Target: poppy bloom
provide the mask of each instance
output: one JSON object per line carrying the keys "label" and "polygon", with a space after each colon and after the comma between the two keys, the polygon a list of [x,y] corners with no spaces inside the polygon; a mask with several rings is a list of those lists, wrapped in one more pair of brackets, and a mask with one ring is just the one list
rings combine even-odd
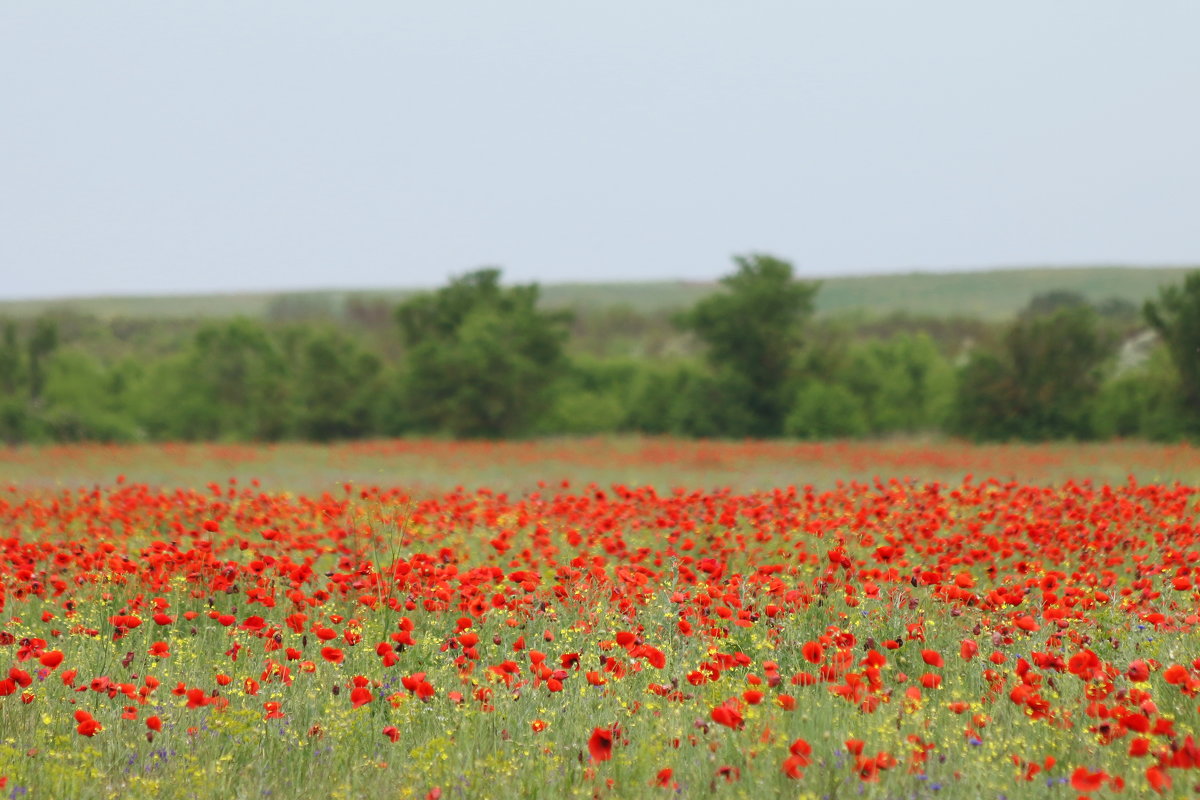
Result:
{"label": "poppy bloom", "polygon": [[1147,780],[1155,792],[1162,793],[1171,787],[1172,781],[1167,772],[1157,765],[1146,769],[1146,776]]}
{"label": "poppy bloom", "polygon": [[145,723],[147,728],[153,731],[162,731],[162,721],[157,715],[146,718]]}
{"label": "poppy bloom", "polygon": [[384,727],[382,730],[383,735],[390,739],[393,743],[397,742],[400,737],[400,731],[394,726],[389,725]]}
{"label": "poppy bloom", "polygon": [[79,708],[74,714],[74,718],[78,724],[76,729],[79,734],[88,737],[92,737],[98,732],[104,728],[97,720],[96,721],[88,711]]}
{"label": "poppy bloom", "polygon": [[1163,674],[1164,680],[1169,684],[1175,685],[1187,682],[1189,676],[1186,668],[1178,664],[1174,664],[1166,669]]}
{"label": "poppy bloom", "polygon": [[807,762],[796,756],[790,756],[783,762],[782,771],[790,778],[799,780],[804,777],[804,773],[801,768]]}
{"label": "poppy bloom", "polygon": [[710,715],[714,722],[736,730],[741,729],[744,725],[744,720],[736,702],[727,701],[712,710]]}
{"label": "poppy bloom", "polygon": [[811,747],[807,741],[802,738],[798,738],[789,747],[789,757],[784,761],[782,769],[789,778],[798,779],[803,777],[802,767],[810,764]]}
{"label": "poppy bloom", "polygon": [[1098,790],[1102,787],[1104,782],[1108,777],[1107,773],[1100,771],[1092,773],[1085,768],[1081,766],[1071,775],[1071,785],[1076,791],[1083,792],[1092,792]]}
{"label": "poppy bloom", "polygon": [[1129,667],[1126,674],[1129,679],[1134,682],[1144,682],[1148,680],[1149,676],[1149,671],[1148,666],[1144,660],[1140,659],[1136,659],[1130,663]]}
{"label": "poppy bloom", "polygon": [[55,650],[42,653],[39,657],[39,662],[44,666],[52,670],[57,668],[63,660],[64,654],[60,651]]}
{"label": "poppy bloom", "polygon": [[611,728],[604,728],[596,727],[593,731],[588,743],[588,747],[591,758],[594,762],[606,761],[611,759],[613,744],[613,733]]}

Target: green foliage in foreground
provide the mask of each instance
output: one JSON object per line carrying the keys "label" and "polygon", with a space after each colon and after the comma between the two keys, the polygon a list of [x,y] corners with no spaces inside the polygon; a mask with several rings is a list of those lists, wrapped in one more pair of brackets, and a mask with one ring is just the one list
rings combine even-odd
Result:
{"label": "green foliage in foreground", "polygon": [[[289,662],[289,687],[229,658],[236,637],[206,624],[166,632],[148,623],[116,642],[95,636],[83,646],[63,640],[83,684],[98,676],[162,675],[190,686],[212,687],[216,671],[229,674],[233,683],[217,692],[224,706],[193,709],[165,683],[132,721],[118,718],[114,702],[89,690],[78,694],[53,673],[35,687],[40,714],[24,713],[15,695],[0,701],[0,774],[8,777],[7,793],[33,789],[32,797],[108,800],[112,798],[196,799],[403,797],[419,800],[437,788],[442,798],[592,798],[597,785],[612,780],[618,797],[675,795],[654,785],[660,769],[672,767],[671,783],[685,795],[734,798],[847,796],[874,799],[916,796],[1042,798],[1048,784],[1064,792],[1070,764],[1118,772],[1125,762],[1122,747],[1099,747],[1082,713],[1074,731],[1065,731],[1053,721],[1031,719],[1020,705],[1003,700],[988,707],[981,740],[964,734],[987,688],[979,666],[962,664],[943,670],[944,683],[916,704],[897,697],[891,706],[869,715],[830,693],[825,685],[780,688],[799,700],[796,711],[782,713],[771,700],[744,709],[745,731],[724,728],[701,714],[746,688],[742,670],[696,688],[685,677],[713,654],[701,641],[677,635],[669,588],[654,588],[644,636],[667,652],[665,668],[625,676],[618,689],[590,685],[574,671],[563,692],[507,691],[498,681],[485,698],[450,696],[458,677],[435,632],[452,630],[455,614],[413,614],[421,636],[391,671],[382,673],[372,647],[346,647],[344,664]],[[964,625],[936,623],[945,608],[921,589],[912,596],[870,600],[849,608],[838,594],[770,640],[758,625],[724,642],[724,650],[775,661],[784,677],[814,669],[802,656],[803,643],[820,638],[835,617],[862,642],[882,642],[903,635],[905,623],[925,620],[925,641],[889,653],[888,681],[899,671],[916,676],[928,670],[919,651],[926,647],[956,658]],[[515,627],[495,613],[474,628],[492,660],[526,656],[512,651],[518,637],[551,654],[583,650],[589,670],[597,667],[592,610],[602,599],[578,597],[579,613],[550,612],[543,620],[514,618]],[[1135,630],[1135,619],[1116,612],[1085,624],[1094,647],[1103,659],[1131,658],[1130,651],[1169,660],[1188,652],[1180,634]],[[844,742],[853,737],[905,757],[913,741],[937,743],[919,776],[902,762],[872,782],[860,781]],[[129,600],[120,586],[81,605],[77,622],[99,628]],[[376,641],[396,630],[395,618],[346,603],[326,610],[362,620],[364,641]],[[589,780],[587,741],[595,727],[616,724],[621,732],[611,761],[595,765]],[[1066,675],[1042,691],[1056,709],[1086,707],[1085,683]],[[778,765],[796,737],[811,743],[813,756],[802,780],[789,779]],[[425,703],[403,690],[398,676],[426,673],[439,691]],[[1045,645],[1041,634],[992,649],[1010,663]],[[90,710],[105,728],[92,738],[80,737],[66,708]],[[346,696],[353,675],[371,676],[372,703],[353,709]],[[1061,766],[1027,783],[1013,754],[1039,763],[1050,757]],[[651,682],[684,688],[688,702],[673,702],[650,691]],[[173,604],[172,614],[210,612],[207,603],[198,600]],[[146,654],[155,640],[168,641],[171,655],[160,663]],[[1180,696],[1154,674],[1155,697]],[[601,619],[601,634],[611,637],[625,620]],[[149,734],[142,720],[154,714],[163,720],[163,730]],[[8,627],[11,634],[44,634],[33,623]],[[283,716],[266,720],[263,703],[279,702]],[[1161,713],[1189,719],[1182,697],[1178,709],[1162,706]],[[949,709],[953,700],[972,704],[966,717]],[[241,689],[247,679],[263,683],[253,697]],[[380,733],[387,725],[399,730],[396,743]],[[283,631],[286,646],[299,645],[299,635]],[[25,616],[35,619],[43,609],[35,600]],[[545,630],[557,633],[554,644],[542,643]],[[48,600],[43,610],[57,614],[62,608]],[[1130,774],[1130,783],[1144,788],[1141,775]]]}

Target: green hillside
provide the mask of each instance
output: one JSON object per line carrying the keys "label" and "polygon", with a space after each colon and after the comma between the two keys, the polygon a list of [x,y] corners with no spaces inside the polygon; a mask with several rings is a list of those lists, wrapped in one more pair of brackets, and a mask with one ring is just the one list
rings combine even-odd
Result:
{"label": "green hillside", "polygon": [[[1160,286],[1181,281],[1190,268],[1089,267],[1085,268],[1026,268],[947,273],[917,273],[820,278],[822,285],[816,299],[819,314],[860,313],[874,317],[903,311],[914,315],[963,316],[994,320],[1010,317],[1035,295],[1060,289],[1078,292],[1095,302],[1117,297],[1138,304],[1157,293]],[[409,290],[323,291],[163,296],[157,297],[102,297],[59,300],[0,301],[0,317],[31,317],[47,311],[69,311],[105,318],[182,318],[244,315],[248,316],[303,317],[318,315],[341,316],[352,303],[393,303],[413,293]],[[684,308],[717,288],[715,283],[662,281],[639,283],[579,283],[549,284],[542,286],[544,305],[589,310],[623,305],[642,312]]]}

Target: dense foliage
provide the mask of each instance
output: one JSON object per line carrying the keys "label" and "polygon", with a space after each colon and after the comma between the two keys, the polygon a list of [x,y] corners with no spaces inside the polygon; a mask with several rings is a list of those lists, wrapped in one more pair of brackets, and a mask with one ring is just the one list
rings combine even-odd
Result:
{"label": "dense foliage", "polygon": [[489,438],[626,432],[712,438],[785,437],[808,439],[943,433],[988,440],[1092,439],[1118,436],[1173,440],[1200,436],[1200,272],[1146,304],[1142,317],[1126,302],[1088,303],[1078,294],[1060,291],[1036,295],[1015,321],[999,324],[953,318],[813,318],[812,308],[819,286],[796,281],[790,263],[767,255],[739,257],[721,289],[674,316],[618,308],[573,316],[543,309],[537,286],[503,286],[499,269],[479,270],[389,309],[351,303],[339,319],[306,316],[306,309],[289,307],[268,318],[169,324],[49,315],[0,327],[0,440],[10,442],[211,440],[222,441],[331,440],[430,434]]}

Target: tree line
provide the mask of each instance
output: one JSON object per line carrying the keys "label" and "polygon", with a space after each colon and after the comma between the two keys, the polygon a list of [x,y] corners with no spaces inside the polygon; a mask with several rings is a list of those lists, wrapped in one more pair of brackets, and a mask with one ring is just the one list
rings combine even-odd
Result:
{"label": "tree line", "polygon": [[0,437],[4,442],[195,440],[260,441],[303,439],[321,441],[428,434],[486,438],[614,433],[668,434],[688,437],[813,439],[943,433],[981,440],[1095,439],[1118,436],[1165,440],[1200,439],[1200,271],[1161,291],[1131,322],[1066,291],[1037,296],[1016,319],[1003,326],[982,326],[970,347],[951,353],[924,330],[877,337],[812,318],[818,283],[796,281],[791,263],[767,254],[737,257],[720,290],[673,317],[671,324],[694,345],[681,354],[605,356],[571,351],[572,315],[540,307],[538,286],[504,286],[498,269],[480,269],[395,306],[385,345],[333,324],[274,324],[243,318],[201,324],[177,346],[114,360],[97,357],[78,344],[63,346],[55,319],[3,323],[0,333]]}

